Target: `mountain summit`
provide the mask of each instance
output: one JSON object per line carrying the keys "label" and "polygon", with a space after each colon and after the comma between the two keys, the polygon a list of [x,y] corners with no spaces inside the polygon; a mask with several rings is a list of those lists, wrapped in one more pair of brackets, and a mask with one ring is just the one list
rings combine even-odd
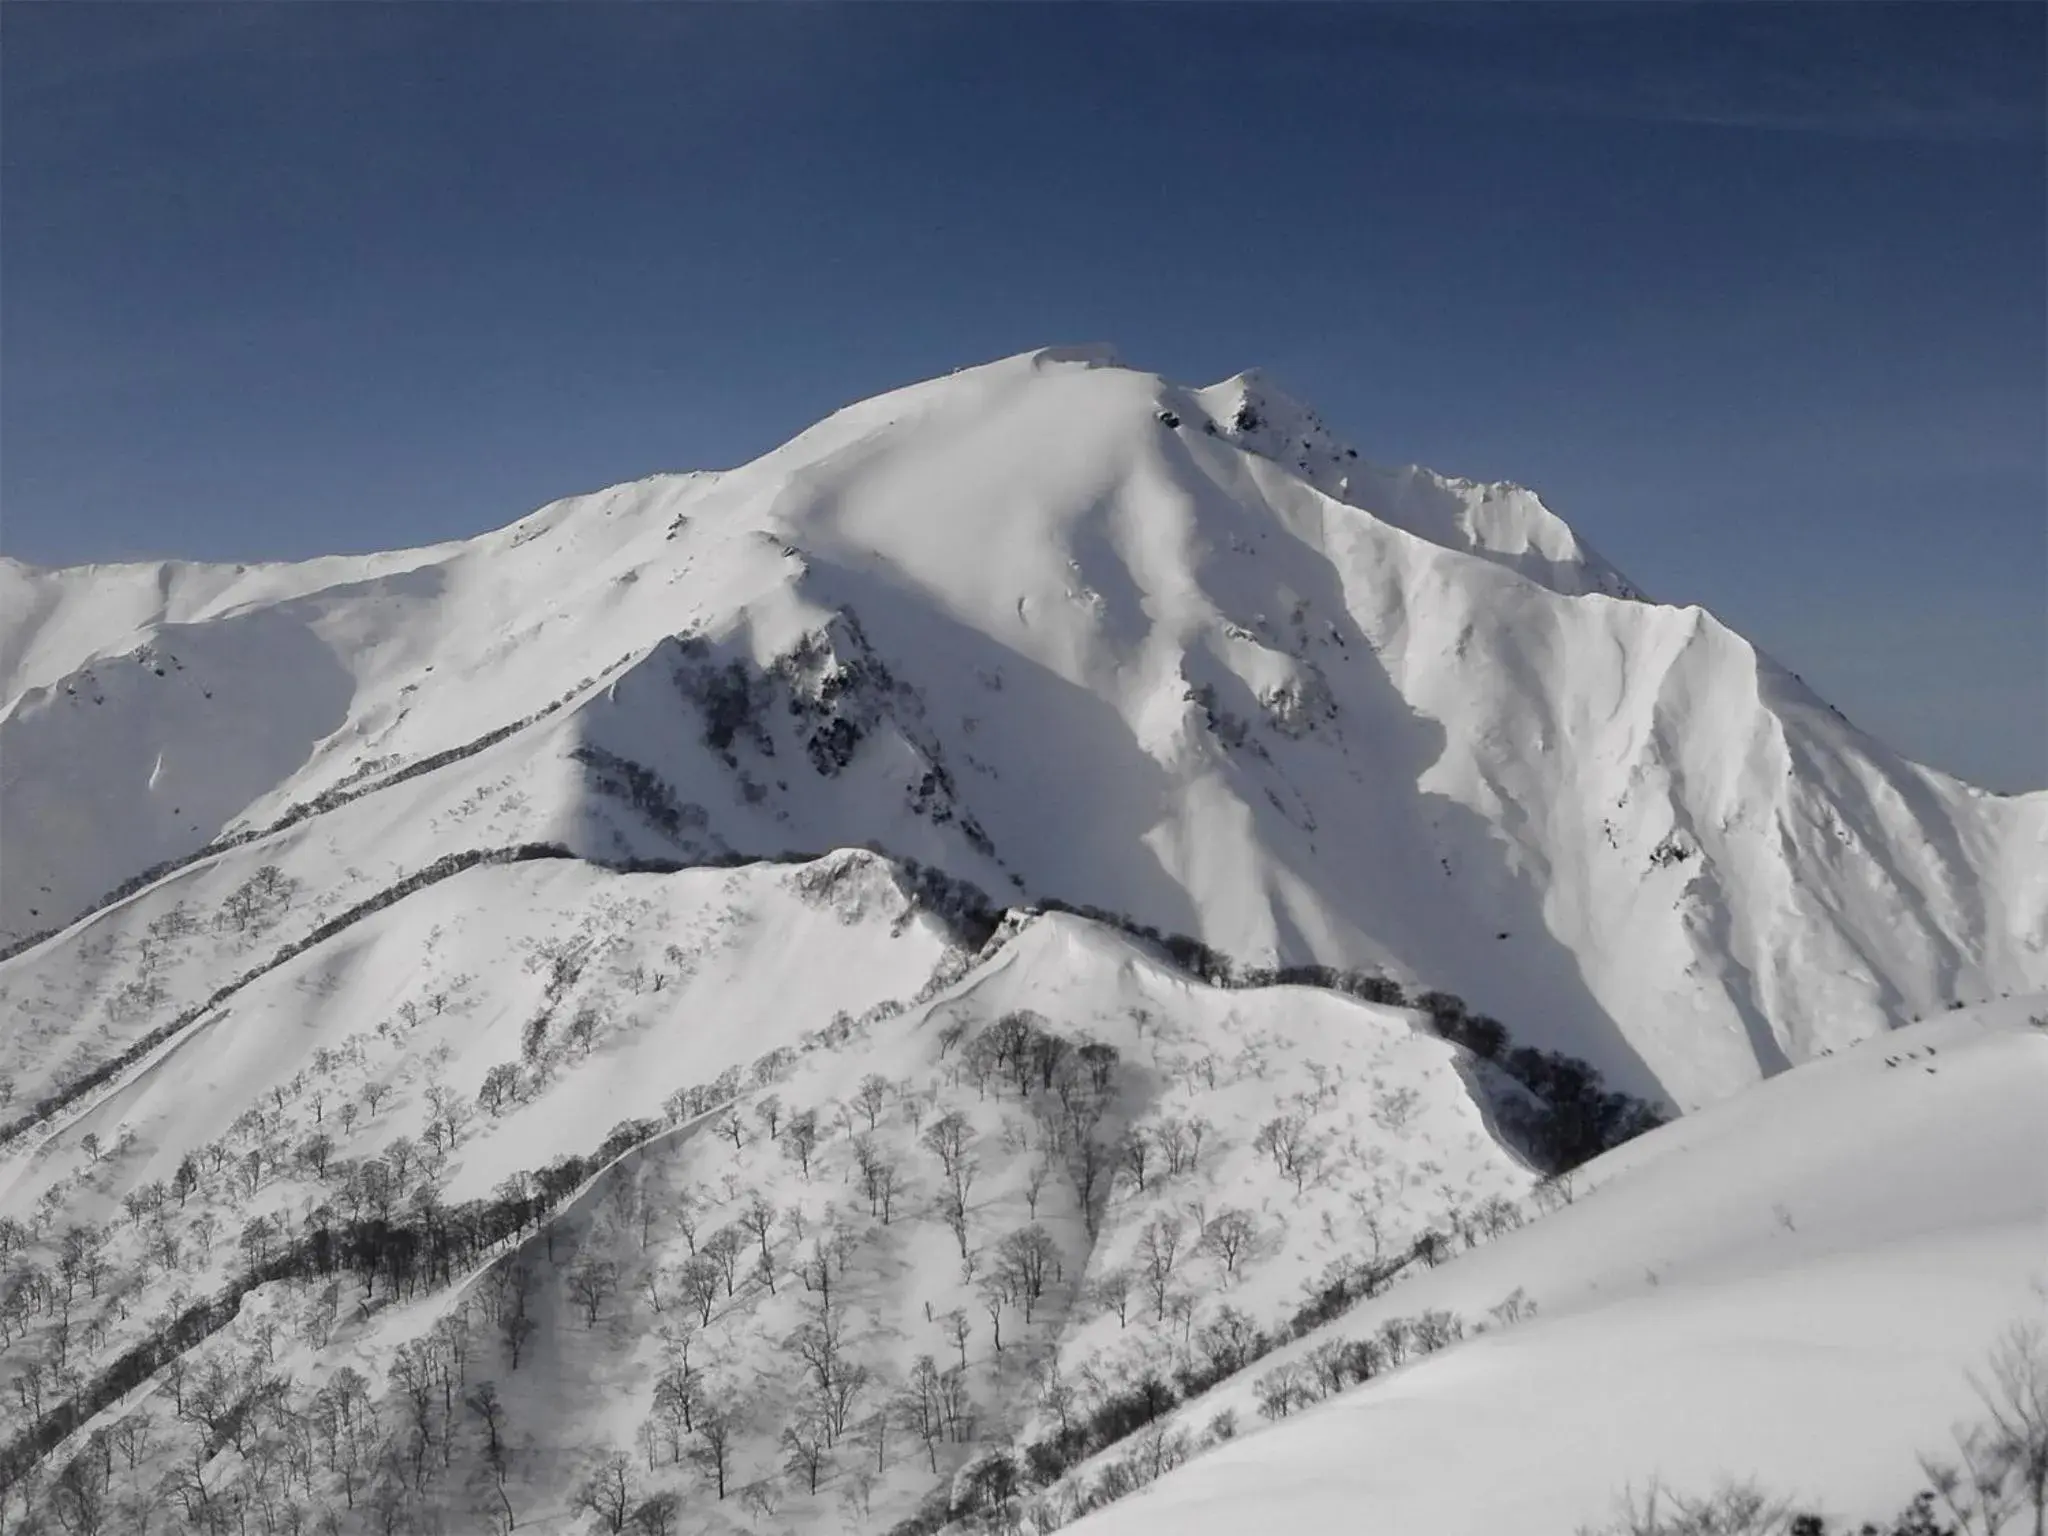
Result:
{"label": "mountain summit", "polygon": [[254,837],[283,867],[336,842],[365,880],[399,876],[466,842],[559,841],[590,858],[694,861],[872,844],[973,881],[1001,900],[1052,898],[1111,910],[1248,960],[1339,964],[1457,990],[1534,1042],[1589,1058],[1627,1089],[1690,1107],[1874,1031],[1881,1019],[2048,981],[2048,795],[1996,798],[1903,760],[1856,729],[1705,610],[1653,604],[1528,490],[1370,464],[1258,372],[1190,390],[1083,348],[1034,351],[850,405],[757,461],[724,473],[665,475],[554,503],[493,534],[415,551],[287,565],[4,568],[0,934],[15,941],[63,926],[146,871]]}

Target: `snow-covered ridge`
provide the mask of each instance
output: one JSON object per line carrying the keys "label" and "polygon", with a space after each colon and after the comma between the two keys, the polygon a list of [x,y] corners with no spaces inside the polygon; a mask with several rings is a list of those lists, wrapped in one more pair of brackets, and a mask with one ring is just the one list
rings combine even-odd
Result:
{"label": "snow-covered ridge", "polygon": [[1529,492],[1367,466],[1303,405],[1255,374],[1191,391],[1087,349],[1047,349],[912,386],[842,410],[757,462],[717,475],[661,476],[553,504],[492,535],[426,550],[250,569],[177,565],[41,573],[10,564],[0,648],[11,681],[0,723],[0,938],[56,927],[141,870],[322,806],[302,835],[347,845],[356,864],[417,869],[482,820],[500,842],[559,842],[597,858],[747,856],[875,841],[1004,894],[1089,902],[1249,957],[1361,966],[1460,991],[1538,1044],[1591,1058],[1627,1089],[1694,1105],[1910,1014],[2039,983],[2048,960],[2048,796],[1988,797],[1897,758],[1847,725],[1706,613],[1647,603]]}
{"label": "snow-covered ridge", "polygon": [[1413,464],[1395,469],[1372,463],[1331,432],[1314,409],[1294,399],[1259,370],[1251,370],[1194,393],[1209,422],[1244,447],[1292,469],[1320,491],[1438,545],[1493,560],[1561,593],[1597,592],[1624,598],[1642,598],[1641,590],[1589,547],[1530,490],[1510,483],[1486,483],[1446,476]]}
{"label": "snow-covered ridge", "polygon": [[[1493,1136],[1455,1048],[1417,1028],[1411,1015],[1301,988],[1215,991],[1092,921],[1057,915],[1014,922],[984,945],[947,919],[945,884],[851,849],[811,863],[621,875],[558,856],[472,864],[336,926],[337,897],[282,872],[226,893],[223,923],[207,920],[219,873],[197,867],[60,943],[0,967],[6,997],[58,1029],[5,1040],[11,1071],[59,1049],[81,986],[112,1025],[176,1000],[315,922],[318,943],[293,938],[249,979],[0,1159],[0,1231],[40,1257],[38,1210],[61,1208],[120,1279],[126,1307],[99,1307],[46,1405],[0,1437],[0,1453],[57,1447],[136,1409],[108,1384],[174,1288],[228,1298],[183,1334],[191,1371],[242,1360],[264,1317],[313,1330],[282,1348],[309,1393],[354,1360],[383,1378],[412,1344],[464,1308],[482,1362],[540,1443],[519,1476],[532,1520],[555,1527],[589,1436],[631,1435],[664,1366],[661,1323],[698,1232],[669,1218],[702,1202],[703,1239],[749,1205],[729,1172],[804,1228],[756,1238],[775,1265],[707,1312],[701,1361],[747,1413],[735,1461],[748,1485],[776,1481],[776,1430],[806,1399],[778,1344],[813,1288],[774,1283],[815,1229],[852,1235],[850,1201],[866,1209],[845,1319],[878,1401],[912,1373],[899,1345],[931,1331],[925,1308],[982,1305],[949,1253],[1033,1222],[1061,1266],[1028,1318],[999,1302],[999,1338],[1097,1368],[1156,1349],[1157,1332],[1084,1303],[1091,1281],[1121,1269],[1151,1217],[1198,1190],[1256,1217],[1227,1264],[1240,1303],[1283,1314],[1295,1279],[1323,1263],[1345,1195],[1337,1182],[1297,1180],[1287,1216],[1269,1209],[1257,1121],[1314,1088],[1299,1157],[1371,1155],[1383,1240],[1403,1244],[1441,1211],[1431,1178],[1456,1179],[1465,1199],[1514,1198],[1529,1173]],[[322,1283],[305,1234],[341,1216],[321,1193],[367,1177],[421,1183],[451,1230],[462,1273],[371,1268],[367,1308],[320,1323]],[[593,1377],[565,1272],[551,1262],[533,1312],[549,1317],[534,1357],[502,1359],[483,1334],[476,1293],[544,1246],[506,1221],[517,1188],[546,1187],[544,1251],[609,1264],[653,1298],[650,1325],[614,1329],[622,1354]],[[964,1236],[934,1220],[919,1131],[942,1114],[958,1116],[980,1172]],[[977,1349],[970,1390],[1003,1417],[983,1433],[948,1434],[946,1461],[1024,1428],[1011,1356]],[[1054,1184],[1008,1152],[1071,1099],[1094,1151]],[[1024,1027],[1066,1044],[1024,1076],[979,1038]],[[32,1305],[0,1348],[12,1367],[43,1359],[54,1315]],[[875,1503],[905,1512],[929,1485],[922,1460],[899,1456]],[[862,1197],[853,1175],[878,1143],[899,1163],[898,1194]],[[802,1167],[776,1143],[777,1105],[823,1126]],[[1127,1186],[1106,1159],[1135,1136],[1162,1150]],[[656,1199],[629,1258],[615,1212]],[[174,1442],[175,1417],[152,1388],[141,1407]],[[222,1449],[208,1475],[234,1482],[244,1459]],[[224,1208],[243,1226],[241,1243],[215,1242]],[[734,1144],[707,1110],[740,1110]],[[795,1517],[812,1529],[833,1529],[826,1505]]]}

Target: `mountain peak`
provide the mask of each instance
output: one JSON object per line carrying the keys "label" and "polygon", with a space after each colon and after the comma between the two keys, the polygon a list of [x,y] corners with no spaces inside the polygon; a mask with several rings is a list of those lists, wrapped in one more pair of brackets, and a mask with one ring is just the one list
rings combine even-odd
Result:
{"label": "mountain peak", "polygon": [[[730,472],[656,476],[565,500],[463,544],[291,566],[0,567],[0,1235],[13,1245],[0,1372],[31,1413],[8,1421],[0,1472],[45,1460],[55,1489],[154,1488],[253,1513],[288,1479],[352,1525],[556,1529],[594,1465],[615,1494],[680,1482],[721,1424],[739,1497],[692,1504],[724,1536],[771,1508],[801,1536],[926,1521],[988,1467],[1065,1468],[1077,1450],[1038,1384],[1103,1382],[1083,1422],[1133,1427],[1124,1381],[1217,1386],[1249,1423],[1272,1381],[1371,1322],[1429,1354],[1487,1316],[1551,1347],[1504,1388],[1527,1402],[1601,1357],[1656,1385],[1618,1411],[1597,1372],[1573,1391],[1631,1425],[1676,1400],[1628,1333],[1603,1358],[1574,1319],[1659,1316],[1695,1370],[1733,1355],[1687,1306],[1768,1257],[1809,1319],[1815,1259],[1914,1245],[1916,1288],[1856,1325],[1877,1361],[1926,1317],[1988,1318],[1949,1293],[1987,1273],[1978,1236],[1939,1274],[1916,1251],[1932,1220],[2013,1241],[1995,1271],[2014,1297],[2038,1260],[2040,1041],[2024,999],[1973,1065],[1959,1026],[1853,1053],[1911,1012],[2042,985],[2044,796],[1999,802],[1904,763],[1834,717],[1703,612],[1640,601],[1530,491],[1368,463],[1258,371],[1194,391],[1116,363],[1107,348],[1045,348],[875,397]],[[1712,1110],[1606,1162],[1596,1200],[1538,1183],[1655,1121],[1645,1102]],[[1533,1526],[1526,1488],[1579,1460],[1512,1428],[1487,1455],[1525,1457],[1494,1529]],[[1249,1505],[1196,1480],[1149,1530],[1242,1529]],[[449,1390],[472,1365],[508,1419],[516,1475]],[[1843,1391],[1945,1416],[1924,1372],[1885,1395],[1852,1363]],[[1802,1359],[1713,1401],[1778,1401],[1814,1377]],[[924,1444],[859,1426],[917,1392]],[[1417,1446],[1484,1418],[1469,1396],[1412,1432]],[[1352,1497],[1298,1516],[1301,1528],[1343,1527]],[[1323,1411],[1239,1443],[1285,1447]],[[1411,1501],[1393,1528],[1453,1528]],[[352,1414],[369,1439],[306,1438]],[[1818,1094],[1747,1094],[1779,1073]],[[1491,1336],[1456,1360],[1501,1364]]]}
{"label": "mountain peak", "polygon": [[1099,342],[1073,345],[1055,345],[1038,348],[1024,354],[1037,367],[1064,365],[1077,365],[1090,368],[1121,368],[1126,367],[1117,348],[1108,343]]}
{"label": "mountain peak", "polygon": [[1439,473],[1414,464],[1390,468],[1362,457],[1355,447],[1331,431],[1318,411],[1276,384],[1263,369],[1252,368],[1193,393],[1219,432],[1237,444],[1286,468],[1324,494],[1433,543],[1489,560],[1565,595],[1595,594],[1640,599],[1642,590],[1577,536],[1533,491],[1510,482],[1483,482]]}
{"label": "mountain peak", "polygon": [[[1867,1025],[1872,996],[1932,1003],[1944,976],[2027,980],[2026,894],[1976,901],[1943,849],[2015,846],[2029,811],[1934,786],[1827,715],[1780,697],[1747,644],[1699,644],[1697,616],[1642,600],[1530,490],[1368,462],[1259,369],[1195,390],[1120,364],[1101,346],[1024,352],[849,406],[759,460],[716,475],[656,477],[557,503],[503,531],[435,550],[231,571],[8,573],[0,658],[21,657],[3,716],[1,943],[67,922],[112,888],[233,839],[425,796],[395,863],[439,857],[438,832],[482,815],[505,842],[549,842],[606,860],[723,858],[874,842],[1011,898],[1053,897],[1105,908],[1255,960],[1365,966],[1460,989],[1636,1090],[1699,1103]],[[1900,889],[1946,912],[1914,950],[1893,935]],[[1776,891],[1839,883],[1811,922],[1781,925]],[[1873,805],[1909,807],[1912,826],[1957,822],[1953,837],[1894,837]],[[1851,829],[1868,847],[1861,864],[1839,864]]]}

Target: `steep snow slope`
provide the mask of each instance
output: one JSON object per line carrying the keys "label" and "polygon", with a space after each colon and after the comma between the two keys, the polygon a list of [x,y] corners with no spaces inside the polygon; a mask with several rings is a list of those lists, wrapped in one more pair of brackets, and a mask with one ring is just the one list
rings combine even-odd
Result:
{"label": "steep snow slope", "polygon": [[[620,1119],[660,1114],[662,1096],[699,1074],[706,1079],[829,1024],[835,1016],[916,992],[947,949],[944,934],[921,921],[868,855],[846,854],[821,866],[761,866],[670,875],[616,875],[569,859],[471,869],[422,890],[253,981],[78,1110],[0,1173],[39,1189],[76,1164],[78,1139],[92,1131],[107,1145],[133,1137],[121,1179],[139,1185],[171,1177],[183,1157],[227,1135],[250,1106],[301,1092],[309,1070],[326,1076],[329,1059],[351,1058],[348,1074],[389,1085],[390,1103],[371,1118],[377,1142],[336,1136],[336,1157],[375,1152],[395,1126],[415,1135],[426,1124],[419,1088],[430,1075],[471,1105],[489,1067],[521,1057],[524,1029],[537,1016],[562,1014],[555,1038],[588,1005],[590,1036],[570,1043],[577,1060],[602,1044],[604,1072],[575,1074],[550,1097],[545,1118],[513,1108],[489,1122],[506,1149],[479,1149],[447,1172],[440,1189],[451,1200],[483,1195],[505,1174],[591,1148]],[[800,971],[777,963],[790,952],[807,956]]]}
{"label": "steep snow slope", "polygon": [[587,589],[562,563],[571,542],[559,527],[573,507],[602,529],[657,500],[682,499],[711,476],[671,476],[548,507],[479,540],[396,554],[244,568],[182,564],[35,572],[12,562],[3,574],[21,598],[0,609],[0,650],[17,685],[0,714],[0,836],[11,872],[0,895],[0,930],[14,935],[56,927],[123,877],[196,849],[250,817],[265,823],[282,804],[351,779],[358,785],[526,718],[623,656],[584,645],[602,626],[562,643],[562,606],[579,594],[601,612],[614,569],[597,558]]}
{"label": "steep snow slope", "polygon": [[[690,1259],[688,1239],[661,1228],[651,1243],[634,1236],[636,1201],[664,1211],[694,1207],[706,1232],[764,1201],[777,1225],[767,1242],[782,1288],[758,1276],[696,1332],[689,1356],[735,1421],[732,1484],[762,1502],[721,1508],[661,1449],[640,1487],[680,1486],[707,1533],[747,1530],[768,1509],[785,1531],[885,1530],[978,1457],[1048,1430],[1042,1383],[1065,1380],[1078,1401],[1188,1353],[1188,1338],[1227,1302],[1265,1321],[1283,1317],[1355,1225],[1355,1208],[1334,1176],[1294,1192],[1253,1145],[1257,1126],[1294,1091],[1314,1089],[1313,1061],[1339,1082],[1317,1116],[1379,1206],[1385,1242],[1399,1247],[1443,1211],[1445,1186],[1462,1202],[1524,1190],[1529,1176],[1493,1142],[1451,1063],[1456,1054],[1396,1018],[1290,989],[1239,997],[1188,984],[1089,924],[1044,920],[920,1011],[874,1023],[840,1048],[808,1054],[775,1088],[789,1112],[828,1104],[845,1117],[802,1172],[751,1125],[740,1148],[705,1128],[654,1144],[595,1186],[561,1222],[563,1252],[537,1302],[549,1316],[531,1367],[500,1378],[513,1421],[575,1426],[551,1451],[521,1512],[545,1529],[568,1529],[562,1495],[604,1445],[627,1447],[658,1408],[657,1380],[677,1360],[676,1330],[627,1293],[658,1294]],[[1141,1186],[1126,1167],[1104,1172],[1088,1217],[1070,1171],[1039,1137],[1043,1123],[999,1073],[984,1092],[962,1071],[950,1032],[974,1036],[1021,1007],[1057,1028],[1116,1047],[1122,1056],[1112,1118],[1148,1135],[1199,1115],[1208,1133],[1186,1169],[1168,1170],[1163,1151]],[[824,1293],[840,1298],[846,1351],[864,1374],[845,1433],[812,1493],[777,1436],[805,1419],[811,1394],[791,1358]],[[872,1416],[915,1382],[920,1356],[959,1366],[963,1425],[922,1446],[907,1422],[886,1429]],[[919,1136],[948,1111],[966,1119],[968,1159],[979,1164],[963,1253],[944,1223],[944,1171]],[[1003,1242],[1030,1228],[1050,1234],[1050,1275],[1034,1304],[1005,1291]],[[622,1295],[592,1330],[564,1286],[568,1255],[618,1268]],[[1162,1305],[1141,1279],[1147,1226],[1172,1221],[1182,1247]],[[907,1178],[892,1220],[879,1221],[861,1189],[860,1158],[875,1149]],[[1204,1219],[1242,1211],[1256,1237],[1231,1267],[1198,1246]],[[847,1107],[875,1075],[893,1087],[875,1129]],[[1388,1124],[1375,1120],[1370,1095],[1409,1092],[1415,1106]],[[830,1288],[805,1271],[820,1246],[846,1254]],[[1187,1070],[1203,1056],[1231,1047],[1214,1085]],[[403,1319],[355,1346],[373,1355],[418,1319]],[[1034,1163],[1054,1166],[1036,1195]]]}
{"label": "steep snow slope", "polygon": [[[1837,1518],[1888,1516],[1924,1483],[1916,1454],[1951,1455],[1949,1428],[1979,1411],[1967,1380],[2008,1322],[2042,1313],[2048,1246],[2048,997],[2035,996],[1958,1013],[1875,1040],[1650,1134],[1583,1168],[1576,1203],[1359,1308],[1185,1409],[1190,1428],[1226,1405],[1257,1429],[1073,1527],[1089,1536],[1220,1536],[1263,1524],[1302,1530],[1369,1529],[1560,1536],[1604,1518],[1624,1483],[1703,1491],[1725,1477],[1750,1477]],[[1463,1342],[1264,1428],[1250,1378],[1300,1358],[1327,1338],[1368,1336],[1388,1318],[1441,1307],[1475,1320],[1518,1287],[1541,1309],[1538,1316]]]}
{"label": "steep snow slope", "polygon": [[[21,687],[0,718],[0,923],[17,935],[62,923],[124,874],[344,796],[512,727],[531,783],[518,832],[607,857],[806,851],[870,839],[1004,891],[1090,902],[1251,955],[1375,966],[1462,991],[1533,1041],[1590,1057],[1624,1087],[1699,1104],[1907,1014],[2044,980],[2048,797],[1993,798],[1905,762],[1862,736],[1704,612],[1650,605],[1527,492],[1363,467],[1309,413],[1254,377],[1191,392],[1086,351],[1029,353],[844,409],[759,461],[716,476],[665,477],[559,503],[466,545],[310,567],[9,573],[7,654]],[[485,789],[478,755],[431,773],[456,804]]]}
{"label": "steep snow slope", "polygon": [[[508,1491],[526,1528],[570,1529],[572,1493],[597,1453],[632,1446],[687,1338],[706,1401],[734,1410],[730,1505],[659,1449],[640,1484],[686,1488],[709,1531],[744,1530],[766,1500],[791,1530],[886,1527],[976,1456],[1044,1432],[1041,1383],[1066,1378],[1089,1397],[1187,1352],[1224,1303],[1274,1326],[1331,1260],[1368,1241],[1393,1255],[1456,1212],[1522,1195],[1532,1175],[1495,1137],[1489,1114],[1506,1088],[1407,1013],[1299,986],[1225,991],[1198,984],[1116,931],[1066,914],[1014,918],[974,955],[925,889],[879,857],[851,850],[814,863],[621,875],[562,857],[460,871],[298,947],[318,914],[293,908],[249,934],[162,928],[163,891],[121,905],[97,920],[96,954],[118,969],[148,935],[174,997],[196,964],[257,974],[0,1156],[0,1219],[16,1265],[56,1275],[68,1229],[94,1232],[100,1272],[63,1304],[8,1306],[8,1370],[46,1371],[49,1408],[102,1381],[192,1303],[290,1249],[379,1208],[414,1232],[473,1228],[462,1202],[507,1200],[559,1160],[609,1146],[538,1233],[530,1219],[448,1274],[313,1265],[246,1289],[184,1351],[186,1377],[153,1379],[76,1426],[49,1461],[61,1467],[92,1430],[149,1420],[152,1446],[120,1481],[140,1499],[193,1453],[215,1497],[270,1498],[261,1437],[219,1437],[179,1396],[187,1379],[219,1379],[265,1423],[313,1422],[344,1365],[397,1394],[370,1416],[403,1456],[408,1349],[458,1337],[465,1380],[493,1379],[522,1446]],[[832,1325],[861,1371],[820,1493],[798,1492],[777,1435],[814,1408],[796,1341],[837,1296]],[[423,1430],[444,1471],[405,1494],[408,1519],[459,1530],[483,1524],[481,1444],[459,1412]],[[889,1412],[927,1354],[960,1360],[947,1430],[924,1448]],[[682,1274],[725,1228],[747,1254],[693,1328]],[[1037,1290],[990,1289],[1025,1230],[1043,1242]],[[932,1130],[957,1115],[963,1173],[957,1221]],[[534,1330],[515,1353],[498,1334],[515,1268]],[[1260,1128],[1297,1116],[1299,1173],[1283,1173]],[[353,1496],[332,1459],[298,1496],[330,1507]],[[807,1155],[778,1140],[769,1105],[818,1127]],[[1044,1059],[989,1054],[1004,1029],[1060,1046]],[[1172,1249],[1153,1286],[1143,1254],[1170,1228]],[[865,1169],[876,1157],[893,1171],[879,1202]],[[591,1312],[577,1276],[610,1276]],[[1221,1222],[1239,1234],[1226,1250],[1204,1239]]]}

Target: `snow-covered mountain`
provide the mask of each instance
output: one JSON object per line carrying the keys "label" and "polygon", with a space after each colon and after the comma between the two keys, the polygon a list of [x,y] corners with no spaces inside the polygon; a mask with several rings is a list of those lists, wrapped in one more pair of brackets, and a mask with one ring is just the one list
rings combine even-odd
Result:
{"label": "snow-covered mountain", "polygon": [[[1750,1271],[1754,1184],[1784,1174],[1797,1214],[1886,1199],[1909,1140],[1826,1157],[1808,1192],[1793,1114],[1849,1129],[1899,1112],[1864,1040],[1951,1005],[2048,987],[2048,794],[1998,798],[1897,758],[1703,611],[1656,605],[1526,490],[1373,467],[1257,374],[1189,390],[1082,349],[1038,351],[858,403],[741,469],[656,478],[560,502],[474,541],[292,565],[0,569],[0,1373],[17,1408],[0,1441],[0,1536],[20,1508],[287,1531],[325,1511],[343,1529],[612,1528],[672,1490],[706,1531],[926,1529],[968,1513],[1047,1524],[1124,1464],[1102,1437],[1175,1412],[1202,1432],[1271,1362],[1367,1315],[1479,1318],[1521,1289],[1545,1315],[1514,1347],[1620,1322],[1577,1294]],[[1916,1135],[1992,1149],[1929,1162],[1916,1234],[1988,1177],[1987,1220],[2031,1220],[2004,1167],[2037,1066],[2036,997],[1973,1056],[2003,1088],[1919,1096]],[[1600,1200],[1561,1210],[1554,1169],[1649,1123],[1638,1100],[1710,1110],[1597,1160]],[[1260,1477],[1343,1417],[1327,1409],[1217,1459]],[[1586,1492],[1641,1473],[1652,1435],[1558,1488],[1551,1515],[1589,1517]],[[1586,1230],[1590,1209],[1665,1213]],[[1435,1382],[1466,1349],[1401,1378]]]}
{"label": "snow-covered mountain", "polygon": [[[553,504],[493,535],[411,552],[274,567],[157,566],[4,572],[0,932],[16,938],[62,925],[143,869],[354,793],[369,797],[444,753],[496,743],[407,784],[446,817],[470,802],[499,841],[556,840],[600,858],[775,853],[874,842],[1012,896],[1052,896],[1111,909],[1242,956],[1362,966],[1457,989],[1531,1040],[1591,1058],[1622,1086],[1691,1107],[1909,1014],[2048,981],[2048,796],[1994,797],[1907,762],[1864,736],[1704,610],[1651,604],[1528,491],[1372,467],[1255,374],[1192,391],[1079,350],[1030,353],[846,408],[764,458],[729,473],[665,476]],[[347,837],[354,863],[403,871],[457,845],[413,816],[393,835]]]}

